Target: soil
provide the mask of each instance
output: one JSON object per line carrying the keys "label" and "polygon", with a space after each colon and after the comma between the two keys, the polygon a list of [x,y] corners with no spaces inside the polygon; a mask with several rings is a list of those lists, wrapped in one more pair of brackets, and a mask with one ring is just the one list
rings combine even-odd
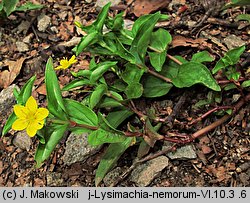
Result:
{"label": "soil", "polygon": [[[1,62],[8,60],[15,61],[23,59],[20,68],[16,70],[13,81],[5,81],[5,86],[0,87],[0,91],[15,83],[21,88],[30,77],[36,74],[35,88],[32,94],[39,102],[41,106],[46,106],[44,78],[45,65],[48,58],[53,57],[56,65],[61,58],[73,56],[72,47],[64,45],[74,37],[79,37],[80,35],[73,21],[81,21],[84,25],[92,22],[98,14],[99,9],[94,1],[84,1],[66,0],[62,1],[46,0],[33,0],[45,6],[44,9],[24,12],[15,12],[5,19],[0,19],[0,73],[7,69]],[[235,113],[234,116],[211,131],[193,141],[197,158],[184,160],[170,160],[168,166],[162,171],[160,176],[154,179],[149,186],[165,187],[210,186],[250,186],[250,152],[249,148],[250,122],[250,104],[246,103]],[[249,23],[233,21],[237,15],[249,12],[248,8],[237,7],[217,12],[219,6],[210,3],[215,1],[195,1],[181,0],[170,8],[166,6],[154,7],[153,11],[159,11],[172,16],[170,20],[157,25],[167,29],[174,38],[181,35],[181,39],[174,41],[168,53],[172,55],[180,55],[188,59],[196,52],[206,50],[218,60],[228,49],[223,39],[230,35],[234,35],[246,43],[245,55],[240,62],[245,72],[248,67],[250,34]],[[32,139],[30,150],[24,150],[13,145],[13,139],[17,132],[12,131],[0,139],[0,186],[94,186],[95,171],[105,150],[106,145],[96,154],[90,157],[84,162],[79,162],[67,167],[61,159],[64,153],[67,136],[62,140],[50,157],[40,169],[34,169],[34,156],[37,145],[37,139]],[[219,113],[213,113],[193,125],[187,127],[187,123],[194,119],[199,117],[215,107],[213,103],[209,103],[198,108],[193,108],[200,100],[206,100],[209,90],[201,86],[197,85],[190,88],[174,89],[166,96],[155,99],[146,99],[134,102],[140,111],[140,106],[154,107],[162,118],[174,110],[176,114],[171,120],[172,126],[164,131],[177,132],[194,133],[222,117]],[[138,18],[133,10],[136,1],[124,0],[117,6],[112,7],[110,14],[112,15],[122,10],[126,11],[125,19],[133,21]],[[125,152],[118,162],[119,167],[130,167],[135,159],[139,146],[133,146]],[[232,105],[238,102],[240,93],[235,90],[224,92],[220,106]],[[37,18],[42,12],[52,20],[44,32],[37,24]],[[71,81],[72,77],[69,70],[63,72],[58,72],[59,81],[62,86]],[[82,60],[79,65],[73,66],[70,70],[77,70],[82,67],[88,66],[88,55],[81,54]],[[136,186],[126,178],[119,182],[116,186]],[[157,153],[162,149],[162,142],[157,142],[150,152]],[[11,110],[0,119],[2,129]],[[28,41],[25,48],[15,42],[23,42],[24,38]],[[216,11],[209,13],[207,3],[214,7]],[[71,93],[66,93],[64,97],[77,97]],[[200,22],[204,18],[199,27],[192,27],[196,22]],[[183,100],[179,108],[175,108],[182,98]],[[171,103],[166,109],[166,102]],[[132,117],[131,123],[136,122]],[[202,42],[197,39],[203,38]],[[102,182],[100,186],[105,186]],[[140,11],[140,13],[149,11]]]}

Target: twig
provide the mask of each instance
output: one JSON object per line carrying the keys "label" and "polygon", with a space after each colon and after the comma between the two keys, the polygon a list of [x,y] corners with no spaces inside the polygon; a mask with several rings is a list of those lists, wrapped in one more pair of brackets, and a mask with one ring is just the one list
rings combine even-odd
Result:
{"label": "twig", "polygon": [[168,78],[167,78],[162,75],[158,73],[153,71],[154,70],[150,70],[148,67],[147,72],[150,73],[152,75],[153,75],[167,82],[168,83],[172,83],[172,80]]}
{"label": "twig", "polygon": [[167,57],[176,63],[180,65],[182,65],[182,61],[181,63],[179,60],[172,56],[168,54],[167,53]]}
{"label": "twig", "polygon": [[210,110],[198,118],[194,120],[189,123],[188,124],[188,125],[192,125],[200,121],[212,113],[219,110],[232,109],[234,108],[231,106],[222,106],[220,107],[216,107]]}

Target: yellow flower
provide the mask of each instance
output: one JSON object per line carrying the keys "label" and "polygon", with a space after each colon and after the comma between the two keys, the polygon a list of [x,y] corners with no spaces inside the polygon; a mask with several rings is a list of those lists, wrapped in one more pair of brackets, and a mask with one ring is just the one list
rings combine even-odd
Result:
{"label": "yellow flower", "polygon": [[76,57],[74,54],[68,61],[68,59],[64,57],[64,59],[60,60],[60,66],[56,67],[55,70],[63,69],[67,69],[68,68],[73,64],[77,62]]}
{"label": "yellow flower", "polygon": [[27,134],[31,137],[35,136],[38,130],[42,128],[44,124],[44,119],[48,116],[49,112],[46,108],[38,108],[36,101],[31,95],[27,101],[25,106],[19,105],[14,105],[14,112],[17,117],[17,120],[13,123],[12,128],[14,130],[22,130],[26,129]]}

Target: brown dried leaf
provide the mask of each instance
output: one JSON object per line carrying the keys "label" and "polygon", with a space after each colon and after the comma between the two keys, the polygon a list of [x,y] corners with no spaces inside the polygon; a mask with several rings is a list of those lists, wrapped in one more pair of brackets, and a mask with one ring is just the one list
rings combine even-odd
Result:
{"label": "brown dried leaf", "polygon": [[136,0],[134,6],[134,14],[138,17],[145,14],[148,14],[161,8],[167,7],[170,2],[170,0]]}
{"label": "brown dried leaf", "polygon": [[9,60],[4,62],[4,66],[8,66],[8,69],[10,70],[5,70],[1,72],[0,73],[0,87],[5,88],[6,88],[13,82],[20,72],[23,63],[26,58],[22,57],[16,61],[9,61]]}
{"label": "brown dried leaf", "polygon": [[185,46],[196,47],[207,47],[211,48],[212,47],[211,44],[207,43],[207,39],[203,38],[192,39],[190,38],[186,38],[182,36],[175,36],[173,39],[172,43],[172,47],[174,48],[176,47],[183,46],[187,47]]}

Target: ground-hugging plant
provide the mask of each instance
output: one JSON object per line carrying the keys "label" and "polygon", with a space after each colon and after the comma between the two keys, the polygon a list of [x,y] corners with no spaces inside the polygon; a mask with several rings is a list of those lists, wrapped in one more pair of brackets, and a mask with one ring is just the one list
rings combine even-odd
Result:
{"label": "ground-hugging plant", "polygon": [[28,2],[24,4],[20,5],[22,6],[17,6],[19,2],[19,0],[2,0],[0,3],[0,19],[1,17],[3,18],[8,17],[11,13],[16,12],[24,12],[30,10],[39,9],[43,8],[43,6],[38,4],[33,4],[32,2]]}
{"label": "ground-hugging plant", "polygon": [[[17,103],[13,112],[5,124],[2,135],[4,135],[12,128],[18,130],[26,129],[28,135],[32,136],[36,133],[39,143],[35,156],[36,166],[40,167],[45,160],[49,158],[54,149],[67,131],[78,133],[88,133],[88,143],[95,146],[108,143],[109,145],[96,171],[96,186],[100,183],[108,171],[112,169],[125,150],[136,143],[140,145],[138,154],[141,158],[148,152],[148,148],[153,147],[156,140],[167,140],[180,143],[187,142],[179,138],[173,139],[159,133],[159,129],[164,125],[164,121],[160,121],[153,112],[138,110],[133,101],[142,98],[153,98],[166,95],[172,87],[185,88],[200,84],[211,89],[212,92],[220,92],[230,85],[241,90],[250,85],[249,81],[244,79],[244,83],[236,65],[245,49],[244,46],[231,50],[221,59],[217,63],[212,72],[203,64],[214,60],[207,51],[197,52],[189,61],[180,56],[171,56],[167,54],[168,48],[172,38],[168,31],[162,28],[156,29],[155,24],[159,21],[168,19],[168,16],[157,13],[143,16],[137,19],[134,23],[132,30],[125,29],[123,22],[123,12],[113,17],[108,16],[109,3],[100,12],[95,22],[88,26],[84,26],[77,22],[75,24],[87,33],[73,50],[81,61],[79,54],[83,52],[90,52],[93,57],[88,68],[71,74],[76,78],[61,89],[59,85],[55,69],[65,69],[77,62],[75,55],[70,59],[64,58],[58,67],[54,69],[52,58],[48,59],[45,72],[45,81],[47,94],[48,112],[43,108],[38,108],[31,95],[35,77],[34,75],[23,87],[20,92],[14,91]],[[83,88],[82,92],[85,92],[85,98],[81,101],[62,97],[62,91],[70,91],[76,88]],[[220,86],[213,76],[219,71],[226,77],[226,85]],[[128,118],[134,116],[141,125],[133,126],[130,122],[124,123]],[[112,78],[107,77],[108,73]],[[104,33],[104,25],[106,30]]]}

